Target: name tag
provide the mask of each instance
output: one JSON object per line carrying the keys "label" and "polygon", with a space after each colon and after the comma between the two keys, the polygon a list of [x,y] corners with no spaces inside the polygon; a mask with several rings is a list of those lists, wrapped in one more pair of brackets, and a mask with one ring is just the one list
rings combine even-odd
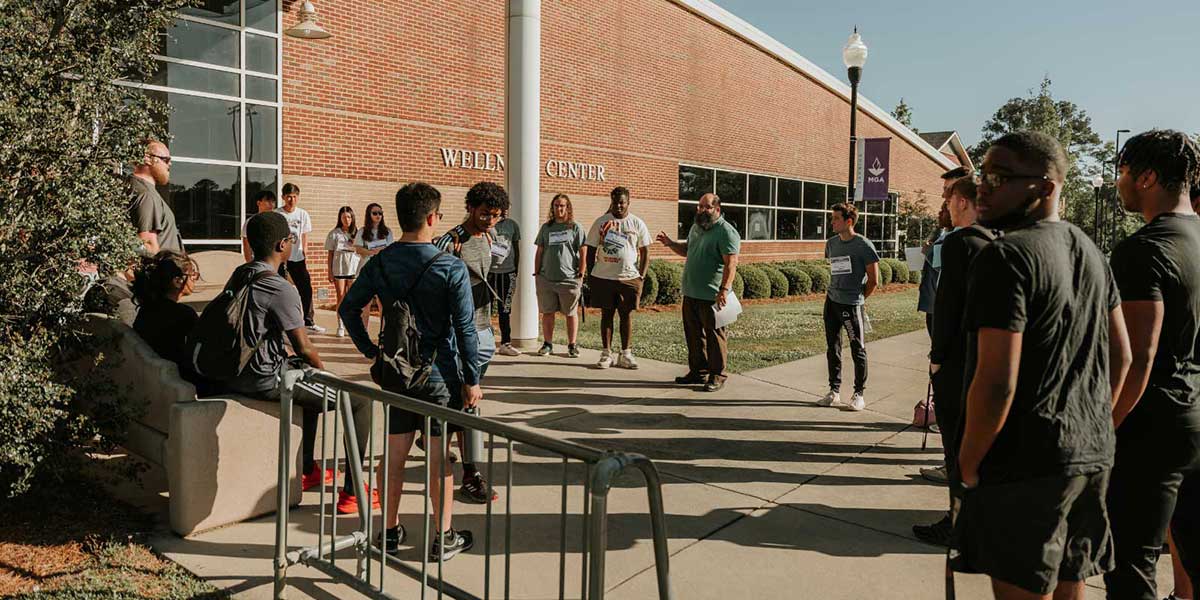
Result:
{"label": "name tag", "polygon": [[384,247],[388,245],[388,243],[386,239],[382,240],[376,240],[370,241],[366,243],[366,249],[371,250]]}
{"label": "name tag", "polygon": [[572,236],[570,231],[559,231],[555,232],[551,232],[548,237],[548,245],[557,245],[566,244],[570,241]]}
{"label": "name tag", "polygon": [[834,257],[830,259],[831,269],[831,275],[847,275],[852,273],[852,264],[850,256],[841,256],[839,257]]}
{"label": "name tag", "polygon": [[618,247],[623,247],[626,242],[626,237],[618,232],[611,230],[609,230],[605,235],[604,239],[605,245],[614,245]]}
{"label": "name tag", "polygon": [[498,239],[492,243],[490,250],[491,256],[498,261],[503,261],[509,254],[510,250],[510,246],[507,240]]}

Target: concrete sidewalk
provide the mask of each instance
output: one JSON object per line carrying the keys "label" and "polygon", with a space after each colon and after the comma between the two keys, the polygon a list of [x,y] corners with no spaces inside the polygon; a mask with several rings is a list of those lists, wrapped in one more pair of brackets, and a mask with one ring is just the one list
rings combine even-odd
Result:
{"label": "concrete sidewalk", "polygon": [[[866,412],[816,406],[826,387],[825,358],[819,356],[731,377],[723,391],[711,394],[668,382],[685,370],[676,365],[642,359],[639,371],[593,368],[598,352],[585,350],[581,358],[498,355],[485,380],[484,415],[591,446],[643,453],[655,461],[663,475],[675,597],[680,599],[729,598],[783,599],[940,598],[944,596],[944,550],[916,541],[909,527],[939,519],[946,503],[946,490],[920,479],[917,468],[940,462],[939,437],[930,435],[928,450],[921,451],[922,433],[908,426],[914,404],[925,394],[927,338],[923,331],[871,343]],[[557,598],[561,461],[518,446],[513,479],[512,598]],[[152,541],[155,548],[206,580],[246,598],[270,598],[274,518],[269,517],[184,539],[165,533]],[[611,492],[606,585],[609,599],[657,598],[644,491],[636,474],[621,479]],[[448,581],[482,595],[483,507],[456,503],[455,526],[475,530],[477,548],[447,564]],[[347,338],[314,336],[328,369],[354,380],[365,380],[366,365]],[[289,569],[290,597],[345,598],[358,596],[310,568]],[[580,597],[579,534],[581,487],[573,485],[569,499],[568,548],[577,550],[567,560],[566,597]],[[292,515],[291,546],[315,543],[317,495],[310,493]],[[420,563],[420,502],[407,495],[400,509],[414,548],[403,558]],[[502,518],[493,533],[492,596],[503,597]],[[984,577],[959,575],[959,599],[992,597]],[[417,597],[419,585],[389,568],[386,589],[398,597]],[[502,496],[495,509],[501,516],[505,508],[503,462],[497,462],[495,484]],[[423,467],[419,452],[407,474],[419,490]],[[1161,590],[1169,591],[1169,562],[1160,571]],[[572,484],[580,482],[582,468],[571,470]],[[358,518],[342,517],[338,522],[348,529]],[[1095,587],[1088,598],[1103,597]],[[502,445],[495,458],[505,459]]]}

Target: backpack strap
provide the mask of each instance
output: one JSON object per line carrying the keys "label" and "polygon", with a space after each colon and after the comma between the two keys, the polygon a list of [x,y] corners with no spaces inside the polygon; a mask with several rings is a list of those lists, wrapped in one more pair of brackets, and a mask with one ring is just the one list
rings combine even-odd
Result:
{"label": "backpack strap", "polygon": [[[438,259],[447,254],[445,251],[440,250],[437,254],[426,262],[422,267],[419,274],[407,290],[405,298],[410,297],[424,276]],[[384,280],[387,285],[391,286],[392,282],[384,266],[384,261],[381,259],[375,261],[378,265]]]}

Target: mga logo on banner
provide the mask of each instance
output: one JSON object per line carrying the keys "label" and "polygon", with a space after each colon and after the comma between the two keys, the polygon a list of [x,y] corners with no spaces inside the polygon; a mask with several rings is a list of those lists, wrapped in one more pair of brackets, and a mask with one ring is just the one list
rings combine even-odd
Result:
{"label": "mga logo on banner", "polygon": [[890,165],[890,138],[859,138],[857,157],[859,161],[855,194],[855,200],[887,200]]}

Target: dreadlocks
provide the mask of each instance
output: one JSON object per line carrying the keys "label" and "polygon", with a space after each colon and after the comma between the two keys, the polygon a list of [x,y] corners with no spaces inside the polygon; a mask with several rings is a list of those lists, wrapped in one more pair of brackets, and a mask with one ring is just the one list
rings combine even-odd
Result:
{"label": "dreadlocks", "polygon": [[1127,167],[1135,177],[1149,170],[1154,172],[1163,188],[1173,194],[1178,194],[1200,185],[1200,146],[1185,134],[1175,130],[1160,130],[1156,129],[1135,136],[1127,141],[1120,154],[1118,165]]}

